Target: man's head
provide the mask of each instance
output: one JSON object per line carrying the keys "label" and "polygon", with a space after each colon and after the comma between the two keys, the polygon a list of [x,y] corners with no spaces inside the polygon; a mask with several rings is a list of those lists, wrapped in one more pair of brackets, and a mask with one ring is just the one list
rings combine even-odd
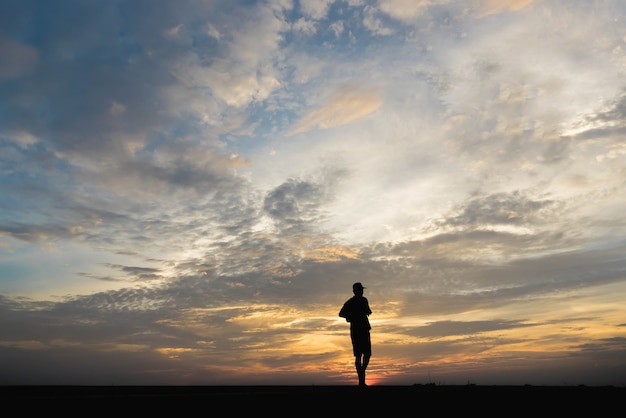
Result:
{"label": "man's head", "polygon": [[353,292],[356,294],[363,294],[363,290],[366,288],[359,282],[357,282],[353,284]]}

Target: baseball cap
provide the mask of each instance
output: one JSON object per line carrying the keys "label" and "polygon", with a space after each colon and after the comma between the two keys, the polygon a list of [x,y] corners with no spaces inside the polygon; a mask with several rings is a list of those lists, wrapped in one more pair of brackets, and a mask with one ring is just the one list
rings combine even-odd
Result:
{"label": "baseball cap", "polygon": [[353,290],[358,289],[365,289],[365,287],[359,282],[357,282],[353,284]]}

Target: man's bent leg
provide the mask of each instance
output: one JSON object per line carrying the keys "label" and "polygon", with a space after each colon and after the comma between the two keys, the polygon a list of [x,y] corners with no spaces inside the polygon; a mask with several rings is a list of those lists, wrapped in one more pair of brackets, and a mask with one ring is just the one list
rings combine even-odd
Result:
{"label": "man's bent leg", "polygon": [[368,366],[371,355],[364,354],[363,357],[361,365],[363,370],[365,370],[367,367]]}

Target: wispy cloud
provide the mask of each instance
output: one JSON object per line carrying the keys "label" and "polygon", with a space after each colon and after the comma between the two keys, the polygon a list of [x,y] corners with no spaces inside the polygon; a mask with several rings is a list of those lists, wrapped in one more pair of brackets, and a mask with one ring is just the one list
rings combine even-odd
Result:
{"label": "wispy cloud", "polygon": [[297,121],[294,127],[285,134],[290,136],[305,132],[315,128],[324,129],[328,129],[337,126],[347,124],[372,112],[382,105],[382,93],[380,88],[370,88],[351,85],[349,86],[342,86],[331,93],[329,98],[324,100],[322,104],[306,114]]}

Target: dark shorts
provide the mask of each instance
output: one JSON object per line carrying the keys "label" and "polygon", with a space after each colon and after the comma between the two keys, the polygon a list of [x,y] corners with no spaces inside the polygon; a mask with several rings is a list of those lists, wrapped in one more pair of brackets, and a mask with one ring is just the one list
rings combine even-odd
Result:
{"label": "dark shorts", "polygon": [[351,337],[353,348],[353,352],[355,357],[362,355],[371,356],[371,345],[370,334],[369,330],[351,330]]}

